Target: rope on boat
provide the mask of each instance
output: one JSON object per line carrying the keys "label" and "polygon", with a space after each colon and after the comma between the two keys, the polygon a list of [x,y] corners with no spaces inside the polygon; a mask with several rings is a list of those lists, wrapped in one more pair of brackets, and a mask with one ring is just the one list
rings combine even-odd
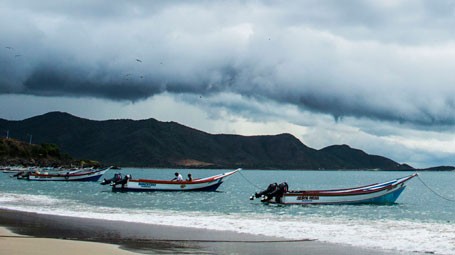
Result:
{"label": "rope on boat", "polygon": [[448,198],[440,194],[434,190],[428,185],[424,182],[420,176],[420,174],[417,174],[418,179],[419,179],[424,186],[434,194],[439,197],[443,199],[451,202],[455,202],[455,199]]}
{"label": "rope on boat", "polygon": [[242,171],[239,171],[240,175],[251,185],[255,187],[257,189],[261,190],[262,188],[250,181],[247,177],[243,175]]}

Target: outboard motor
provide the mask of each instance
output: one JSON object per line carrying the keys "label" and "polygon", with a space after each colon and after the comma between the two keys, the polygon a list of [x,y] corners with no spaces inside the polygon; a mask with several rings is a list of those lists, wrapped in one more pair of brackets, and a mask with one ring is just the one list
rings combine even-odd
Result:
{"label": "outboard motor", "polygon": [[264,190],[258,193],[257,192],[249,198],[251,199],[249,200],[254,200],[255,198],[264,197],[268,197],[270,193],[274,192],[278,187],[278,184],[276,183],[272,183]]}
{"label": "outboard motor", "polygon": [[124,188],[124,186],[128,181],[128,180],[132,178],[133,177],[129,174],[126,174],[124,178],[117,181],[114,181],[111,185],[111,186],[115,186],[119,184],[123,186],[121,187]]}
{"label": "outboard motor", "polygon": [[270,184],[267,189],[261,192],[257,193],[250,197],[250,200],[253,200],[255,198],[262,197],[261,201],[264,202],[269,201],[275,197],[276,202],[280,202],[280,200],[284,193],[288,192],[288,184],[285,182],[279,184],[275,183]]}
{"label": "outboard motor", "polygon": [[104,185],[105,185],[121,181],[122,180],[122,176],[121,173],[116,173],[113,178],[109,179],[105,179],[99,184]]}
{"label": "outboard motor", "polygon": [[30,175],[31,171],[22,171],[18,173],[12,176],[12,177],[16,177],[18,179],[28,179]]}
{"label": "outboard motor", "polygon": [[25,175],[25,171],[20,171],[15,174],[9,177],[15,177],[19,179],[21,179],[22,176]]}
{"label": "outboard motor", "polygon": [[280,202],[283,195],[285,193],[288,191],[288,184],[285,182],[281,183],[280,183],[275,191],[269,194],[269,200],[274,197],[275,197],[276,202]]}

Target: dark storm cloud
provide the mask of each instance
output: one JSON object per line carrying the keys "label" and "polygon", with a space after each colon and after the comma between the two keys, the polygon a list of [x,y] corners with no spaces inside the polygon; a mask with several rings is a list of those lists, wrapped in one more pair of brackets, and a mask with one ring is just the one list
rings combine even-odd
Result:
{"label": "dark storm cloud", "polygon": [[454,109],[455,78],[450,67],[455,66],[454,17],[454,6],[447,2],[422,1],[307,1],[263,2],[236,1],[228,2],[198,1],[168,1],[161,3],[146,1],[79,1],[75,3],[63,1],[4,1],[0,6],[0,34],[2,39],[0,53],[0,93],[9,93],[54,96],[82,96],[134,101],[142,100],[160,93],[188,93],[206,95],[224,92],[244,95],[248,97],[294,105],[310,111],[332,115],[337,119],[349,116],[426,126],[455,125]]}
{"label": "dark storm cloud", "polygon": [[75,96],[84,96],[106,98],[114,100],[130,100],[132,101],[144,99],[154,94],[161,92],[159,86],[148,86],[144,85],[146,82],[139,78],[131,75],[123,75],[123,77],[111,78],[109,73],[97,73],[95,77],[87,77],[90,75],[85,71],[79,70],[75,67],[69,70],[52,68],[41,67],[35,71],[24,81],[22,93],[44,96],[64,96],[69,94]]}

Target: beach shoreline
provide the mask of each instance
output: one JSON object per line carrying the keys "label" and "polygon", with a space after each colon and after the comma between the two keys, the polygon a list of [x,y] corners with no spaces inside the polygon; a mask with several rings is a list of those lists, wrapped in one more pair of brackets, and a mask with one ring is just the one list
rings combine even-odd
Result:
{"label": "beach shoreline", "polygon": [[[222,231],[202,229],[187,227],[178,227],[127,222],[51,215],[0,209],[0,225],[16,234],[28,236],[33,238],[23,238],[18,241],[22,243],[30,243],[32,239],[50,243],[57,241],[66,241],[85,250],[87,242],[91,245],[98,244],[107,245],[108,249],[104,254],[125,254],[123,252],[130,254],[275,254],[285,252],[291,254],[309,254],[320,255],[324,254],[343,255],[356,255],[365,254],[378,255],[407,254],[394,251],[383,251],[321,242],[313,240],[290,240],[279,238],[239,233],[230,231]],[[110,253],[110,249],[117,250],[119,253]],[[0,239],[2,244],[11,240]],[[21,244],[17,249],[26,249]],[[51,255],[56,253],[46,253]]]}
{"label": "beach shoreline", "polygon": [[138,255],[138,253],[131,252],[126,250],[120,249],[118,245],[84,241],[77,241],[46,238],[41,238],[29,236],[19,235],[0,225],[0,254],[17,255],[44,255],[61,254],[63,250],[65,255],[94,254],[119,255]]}

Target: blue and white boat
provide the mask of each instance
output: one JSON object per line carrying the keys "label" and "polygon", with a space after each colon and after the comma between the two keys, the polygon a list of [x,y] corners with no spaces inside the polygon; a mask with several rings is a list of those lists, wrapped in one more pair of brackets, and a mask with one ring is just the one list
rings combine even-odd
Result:
{"label": "blue and white boat", "polygon": [[46,171],[42,172],[38,171],[26,173],[22,178],[27,180],[34,181],[91,181],[95,182],[99,180],[103,174],[107,172],[111,167],[100,169],[83,169],[71,171],[63,172],[62,171],[56,172],[48,172]]}
{"label": "blue and white boat", "polygon": [[[188,181],[157,180],[149,179],[133,179],[127,176],[121,180],[113,183],[112,186],[112,191],[216,191],[219,186],[232,175],[240,171],[240,169],[236,169],[236,170],[212,176]],[[101,183],[104,184],[109,184],[107,183]]]}
{"label": "blue and white boat", "polygon": [[417,173],[414,174],[404,177],[385,182],[372,184],[364,186],[352,188],[327,190],[293,190],[289,191],[286,183],[276,184],[272,184],[265,190],[255,194],[250,198],[252,199],[261,197],[261,201],[265,203],[288,204],[302,204],[306,205],[313,204],[394,204],[406,186],[406,182],[417,176]]}

